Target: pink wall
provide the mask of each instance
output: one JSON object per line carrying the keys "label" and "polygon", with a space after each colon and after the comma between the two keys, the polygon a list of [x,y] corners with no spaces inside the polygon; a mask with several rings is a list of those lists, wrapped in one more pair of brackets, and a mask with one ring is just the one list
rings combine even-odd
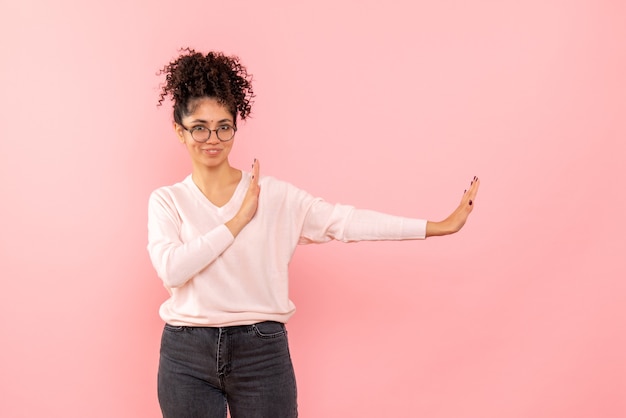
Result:
{"label": "pink wall", "polygon": [[157,417],[156,378],[161,321],[156,311],[166,295],[149,262],[145,248],[147,196],[154,188],[180,180],[190,170],[186,155],[170,129],[170,110],[155,108],[160,80],[154,73],[184,46],[237,53],[255,76],[257,97],[254,118],[240,128],[233,163],[247,168],[253,157],[261,159],[264,171],[331,200],[398,214],[438,219],[452,210],[473,174],[482,177],[482,188],[471,221],[459,235],[422,242],[341,244],[301,247],[292,264],[292,297],[299,309],[289,326],[303,417],[611,417],[626,416],[626,293],[624,249],[626,100],[626,6],[620,1],[356,1],[172,2],[168,1],[112,2],[2,0],[0,14],[3,139],[0,143],[0,242],[1,272],[0,417]]}

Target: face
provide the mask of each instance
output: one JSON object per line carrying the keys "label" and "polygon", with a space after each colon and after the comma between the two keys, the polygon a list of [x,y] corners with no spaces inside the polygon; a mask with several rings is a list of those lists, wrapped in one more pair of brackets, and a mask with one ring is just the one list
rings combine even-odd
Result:
{"label": "face", "polygon": [[[201,168],[205,167],[216,168],[223,166],[229,166],[228,157],[233,145],[234,138],[226,142],[222,142],[218,139],[215,129],[226,126],[234,127],[234,117],[229,110],[215,99],[206,97],[206,98],[195,99],[190,105],[192,112],[182,118],[182,126],[176,123],[174,127],[177,135],[181,143],[185,144],[192,160],[194,168]],[[210,137],[206,143],[199,143],[193,139],[190,131],[196,127],[201,127],[212,130]]]}

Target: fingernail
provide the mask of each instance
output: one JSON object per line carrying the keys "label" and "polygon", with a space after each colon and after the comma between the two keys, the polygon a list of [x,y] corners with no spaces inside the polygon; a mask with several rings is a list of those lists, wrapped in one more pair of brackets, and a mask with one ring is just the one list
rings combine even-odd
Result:
{"label": "fingernail", "polygon": [[469,205],[472,205],[473,203],[471,199],[469,202]]}
{"label": "fingernail", "polygon": [[[254,175],[252,175],[252,180],[254,180]],[[471,203],[470,202],[470,204],[471,204]]]}
{"label": "fingernail", "polygon": [[473,181],[472,180],[471,185],[473,185]]}
{"label": "fingernail", "polygon": [[464,190],[464,193],[468,192],[466,191],[468,190]]}

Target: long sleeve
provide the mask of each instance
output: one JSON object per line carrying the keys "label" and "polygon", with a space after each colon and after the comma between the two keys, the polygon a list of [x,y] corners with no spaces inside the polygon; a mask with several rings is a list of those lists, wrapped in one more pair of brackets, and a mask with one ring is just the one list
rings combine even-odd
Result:
{"label": "long sleeve", "polygon": [[303,225],[300,243],[319,243],[331,240],[337,240],[345,242],[385,240],[399,240],[424,239],[426,234],[426,220],[400,217],[369,210],[356,209],[351,206],[336,204],[330,204],[317,198],[308,211]]}
{"label": "long sleeve", "polygon": [[232,244],[234,237],[224,224],[220,224],[209,231],[187,242],[181,240],[181,220],[172,198],[157,191],[150,196],[148,214],[148,249],[151,261],[158,275],[167,287],[174,288],[182,286],[195,275],[210,264]]}

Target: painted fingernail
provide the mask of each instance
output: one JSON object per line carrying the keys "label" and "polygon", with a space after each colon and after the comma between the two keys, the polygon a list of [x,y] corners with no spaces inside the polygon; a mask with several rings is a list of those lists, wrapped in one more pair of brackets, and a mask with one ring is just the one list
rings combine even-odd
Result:
{"label": "painted fingernail", "polygon": [[473,203],[471,199],[469,202],[469,205],[472,205]]}
{"label": "painted fingernail", "polygon": [[473,181],[469,184],[473,185]]}
{"label": "painted fingernail", "polygon": [[464,193],[468,192],[466,191],[468,190],[464,190]]}
{"label": "painted fingernail", "polygon": [[252,180],[254,180],[255,176],[253,174],[252,176]]}

